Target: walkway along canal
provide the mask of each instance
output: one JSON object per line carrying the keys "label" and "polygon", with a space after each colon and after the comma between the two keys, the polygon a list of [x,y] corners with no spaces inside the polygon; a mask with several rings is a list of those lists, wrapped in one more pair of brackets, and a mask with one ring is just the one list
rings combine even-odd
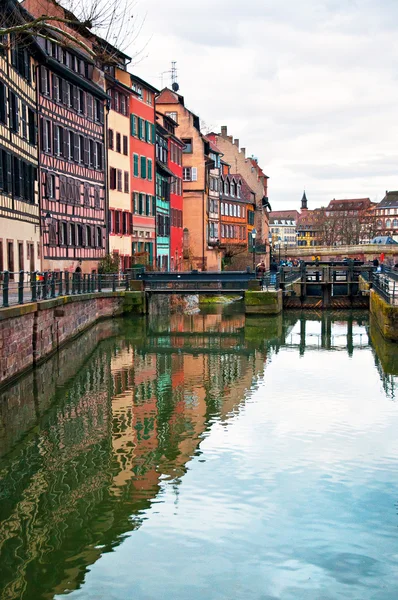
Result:
{"label": "walkway along canal", "polygon": [[149,316],[109,319],[93,326],[51,358],[0,392],[0,596],[9,600],[80,599],[190,600],[331,598],[391,600],[398,595],[396,541],[398,521],[396,480],[398,475],[397,406],[398,348],[383,338],[368,312],[291,312],[272,317],[248,317],[232,307],[227,311],[153,318]]}

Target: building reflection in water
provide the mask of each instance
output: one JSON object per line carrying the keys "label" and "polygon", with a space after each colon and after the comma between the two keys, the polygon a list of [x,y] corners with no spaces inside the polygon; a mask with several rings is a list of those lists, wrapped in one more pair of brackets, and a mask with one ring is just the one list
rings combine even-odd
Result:
{"label": "building reflection in water", "polygon": [[[79,587],[89,566],[141,524],[147,510],[156,499],[164,480],[169,481],[176,491],[191,459],[200,451],[199,444],[215,421],[225,420],[236,414],[256,380],[263,377],[267,358],[285,345],[301,353],[318,350],[355,352],[369,346],[369,326],[366,316],[325,313],[320,316],[293,314],[281,318],[245,319],[244,314],[220,314],[175,315],[166,319],[126,321],[99,324],[56,357],[2,393],[0,415],[0,507],[0,586],[6,599],[48,598]],[[396,364],[386,364],[374,354],[384,385],[391,388]],[[388,351],[374,334],[371,343],[387,356]]]}

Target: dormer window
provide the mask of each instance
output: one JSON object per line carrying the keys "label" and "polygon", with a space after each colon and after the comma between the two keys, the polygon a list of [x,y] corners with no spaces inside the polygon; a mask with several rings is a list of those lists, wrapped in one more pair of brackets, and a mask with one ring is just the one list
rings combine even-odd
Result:
{"label": "dormer window", "polygon": [[224,183],[224,193],[225,195],[229,195],[229,184],[227,180]]}
{"label": "dormer window", "polygon": [[230,193],[231,197],[235,197],[235,184],[232,180],[230,187]]}
{"label": "dormer window", "polygon": [[241,186],[239,183],[237,186],[237,197],[240,198],[241,198]]}

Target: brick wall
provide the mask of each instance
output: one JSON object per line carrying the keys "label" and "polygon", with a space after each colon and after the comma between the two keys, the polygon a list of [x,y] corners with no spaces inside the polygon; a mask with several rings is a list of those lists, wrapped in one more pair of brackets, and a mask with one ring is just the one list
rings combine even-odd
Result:
{"label": "brick wall", "polygon": [[142,314],[144,310],[144,294],[138,292],[121,292],[63,297],[38,303],[34,303],[0,310],[0,384],[3,385],[17,375],[41,362],[67,342],[101,319],[117,316],[127,312]]}

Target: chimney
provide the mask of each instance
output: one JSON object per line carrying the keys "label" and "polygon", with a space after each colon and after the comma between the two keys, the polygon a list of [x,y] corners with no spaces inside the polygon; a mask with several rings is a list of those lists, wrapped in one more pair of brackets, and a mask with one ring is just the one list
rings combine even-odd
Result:
{"label": "chimney", "polygon": [[227,137],[227,126],[221,126],[221,137]]}
{"label": "chimney", "polygon": [[234,145],[236,145],[239,150],[239,139],[235,139],[234,141]]}
{"label": "chimney", "polygon": [[241,148],[241,152],[245,158],[245,153],[246,149],[245,148]]}

